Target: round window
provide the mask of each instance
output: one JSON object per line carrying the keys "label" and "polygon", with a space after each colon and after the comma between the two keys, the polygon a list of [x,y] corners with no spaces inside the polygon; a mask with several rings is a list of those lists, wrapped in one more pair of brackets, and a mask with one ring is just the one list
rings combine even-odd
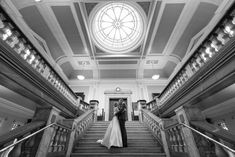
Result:
{"label": "round window", "polygon": [[144,20],[145,20],[144,14],[140,7],[133,3],[115,2],[110,3],[104,3],[98,6],[94,10],[91,15],[90,24],[91,33],[93,40],[98,47],[106,52],[115,53],[124,53],[129,52],[133,50],[139,46],[142,41],[144,36],[145,24]]}

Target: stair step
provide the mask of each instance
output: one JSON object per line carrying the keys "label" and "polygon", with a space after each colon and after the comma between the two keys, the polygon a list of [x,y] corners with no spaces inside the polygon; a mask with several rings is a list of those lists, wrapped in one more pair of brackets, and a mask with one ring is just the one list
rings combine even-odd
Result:
{"label": "stair step", "polygon": [[96,157],[106,156],[119,157],[121,156],[128,157],[126,156],[131,157],[141,157],[145,156],[150,157],[166,157],[165,153],[73,153],[72,152],[71,157],[91,157],[89,156]]}
{"label": "stair step", "polygon": [[[88,130],[87,129],[86,134],[90,134],[99,133],[104,134],[106,130]],[[135,130],[126,130],[128,134],[129,132],[131,135],[131,133],[135,134],[139,134],[148,133],[149,135],[149,131],[145,130],[140,131],[136,132]]]}
{"label": "stair step", "polygon": [[149,152],[154,153],[161,153],[162,151],[163,150],[159,147],[153,148],[154,147],[150,148],[146,147],[143,149],[137,149],[133,147],[128,147],[124,149],[122,148],[114,148],[108,149],[105,147],[101,145],[97,147],[91,147],[85,148],[75,147],[73,152],[75,153],[79,152],[77,153],[96,153],[94,152],[99,153],[111,153],[109,152],[114,153],[147,153]]}
{"label": "stair step", "polygon": [[[138,128],[126,128],[126,131],[132,132],[136,131],[134,132],[148,131],[148,132],[150,131],[146,128],[144,129]],[[106,128],[90,128],[86,131],[105,131],[108,129]]]}
{"label": "stair step", "polygon": [[147,127],[138,122],[126,122],[126,126],[128,142],[128,146],[127,148],[123,148],[111,147],[111,149],[108,149],[104,146],[96,142],[98,139],[102,139],[105,133],[110,122],[96,122],[89,127],[81,139],[78,140],[74,145],[73,152],[70,157],[90,157],[88,156],[95,157],[100,157],[104,156],[108,157],[111,156],[116,157],[120,156],[137,157],[166,157],[165,153],[162,153],[163,151],[162,147],[154,137]]}
{"label": "stair step", "polygon": [[[136,149],[146,147],[154,147],[154,148],[159,146],[161,145],[155,142],[140,142],[138,143],[134,142],[132,143],[128,142],[128,147],[135,147]],[[75,146],[76,148],[77,146],[82,148],[84,147],[88,148],[92,147],[96,147],[97,145],[101,145],[95,142],[78,142]]]}
{"label": "stair step", "polygon": [[[130,139],[128,138],[127,142],[130,143],[140,143],[145,142],[146,143],[151,142],[149,143],[153,142],[151,143],[156,143],[158,142],[154,139]],[[78,143],[83,142],[83,143],[86,142],[95,142],[99,139],[98,138],[96,139],[83,139],[85,138],[81,139],[78,141]]]}
{"label": "stair step", "polygon": [[[154,137],[152,135],[145,133],[140,134],[128,133],[127,131],[127,136],[130,137],[135,136],[139,137],[141,135],[143,137],[149,136]],[[91,133],[87,134],[87,133],[83,136],[85,137],[89,137],[87,136],[91,137],[95,136],[98,137],[96,136],[100,137],[104,136],[105,133],[97,133],[89,134]]]}

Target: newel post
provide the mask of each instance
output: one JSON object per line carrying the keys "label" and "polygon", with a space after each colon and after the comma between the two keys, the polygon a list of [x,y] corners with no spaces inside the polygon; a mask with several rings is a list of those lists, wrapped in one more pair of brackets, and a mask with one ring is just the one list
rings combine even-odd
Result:
{"label": "newel post", "polygon": [[162,129],[160,130],[161,134],[162,142],[165,154],[166,154],[166,157],[170,157],[170,153],[169,146],[168,144],[165,129],[164,131],[166,123],[168,123],[169,120],[171,121],[171,119],[161,119],[158,123],[159,123],[159,127]]}
{"label": "newel post", "polygon": [[146,109],[146,100],[138,100],[137,102],[138,106],[139,116],[139,120],[142,124],[143,120],[143,116],[142,109]]}
{"label": "newel post", "polygon": [[97,120],[97,114],[99,102],[98,100],[90,100],[90,109],[95,109],[94,114],[94,122],[98,121]]}
{"label": "newel post", "polygon": [[[59,112],[60,111],[55,108],[51,107],[47,107],[49,108],[37,108],[34,116],[33,120],[42,120],[46,121],[46,125],[48,125],[57,121],[58,121]],[[48,152],[48,149],[50,144],[51,138],[54,132],[54,128],[53,127],[49,127],[44,131],[36,154],[35,157],[46,157]]]}
{"label": "newel post", "polygon": [[[201,120],[205,119],[201,112],[198,108],[189,108],[181,106],[175,110],[177,118],[179,123],[183,123],[190,126],[190,121],[193,120]],[[188,149],[188,153],[190,157],[200,157],[200,153],[198,149],[194,138],[193,133],[189,128],[183,127],[182,126],[182,130],[185,141],[185,143]]]}

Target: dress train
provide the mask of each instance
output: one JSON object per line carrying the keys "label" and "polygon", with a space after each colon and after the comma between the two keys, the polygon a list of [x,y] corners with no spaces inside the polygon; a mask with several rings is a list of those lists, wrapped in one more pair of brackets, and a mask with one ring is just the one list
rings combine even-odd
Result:
{"label": "dress train", "polygon": [[105,146],[106,146],[109,150],[111,146],[122,147],[123,147],[122,138],[119,122],[117,116],[114,116],[107,129],[103,139],[101,140],[96,141],[98,142]]}

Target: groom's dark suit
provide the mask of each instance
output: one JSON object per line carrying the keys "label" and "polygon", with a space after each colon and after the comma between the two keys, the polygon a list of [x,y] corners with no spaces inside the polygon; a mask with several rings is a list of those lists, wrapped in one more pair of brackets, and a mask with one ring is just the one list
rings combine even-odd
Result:
{"label": "groom's dark suit", "polygon": [[118,104],[120,105],[120,109],[116,114],[118,118],[120,126],[122,136],[123,146],[123,147],[127,147],[127,135],[125,126],[125,122],[127,118],[126,117],[126,106],[124,102],[120,103],[122,104]]}

